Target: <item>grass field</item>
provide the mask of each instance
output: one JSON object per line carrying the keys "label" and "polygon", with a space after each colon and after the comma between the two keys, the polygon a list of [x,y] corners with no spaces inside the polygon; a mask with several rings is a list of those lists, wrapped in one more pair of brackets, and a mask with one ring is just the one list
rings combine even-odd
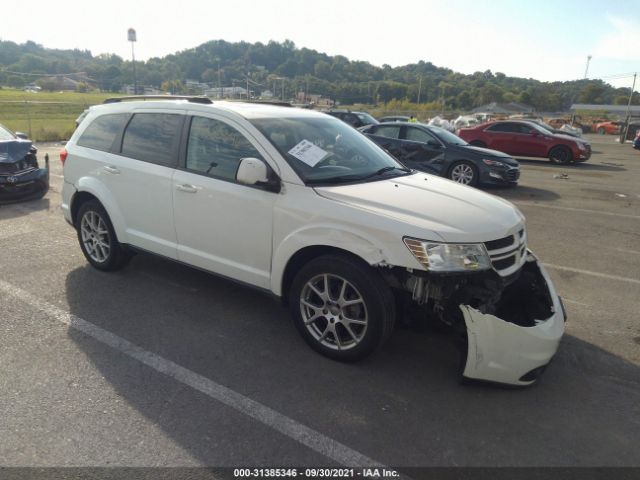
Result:
{"label": "grass field", "polygon": [[106,98],[118,96],[110,93],[41,92],[35,93],[3,88],[0,92],[0,122],[12,130],[27,133],[33,141],[50,141],[65,140],[69,138],[75,129],[75,120],[84,110],[90,106],[102,103]]}

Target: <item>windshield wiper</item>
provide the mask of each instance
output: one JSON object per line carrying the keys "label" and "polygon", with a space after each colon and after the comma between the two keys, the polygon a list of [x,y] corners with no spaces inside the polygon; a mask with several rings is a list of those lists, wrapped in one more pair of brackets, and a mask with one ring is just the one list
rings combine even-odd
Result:
{"label": "windshield wiper", "polygon": [[338,176],[325,178],[309,179],[305,182],[310,185],[321,184],[345,183],[350,182],[357,181],[361,179],[361,177],[356,175],[345,175],[343,176]]}
{"label": "windshield wiper", "polygon": [[404,167],[389,166],[381,168],[378,170],[368,175],[359,178],[362,180],[368,179],[377,176],[379,176],[387,172],[389,172],[397,169],[407,173],[411,173],[412,171],[411,169]]}
{"label": "windshield wiper", "polygon": [[309,179],[306,183],[311,185],[320,184],[335,184],[362,181],[397,169],[407,173],[412,173],[411,169],[404,167],[386,166],[370,174],[364,176],[352,175],[348,175],[338,176],[320,179]]}

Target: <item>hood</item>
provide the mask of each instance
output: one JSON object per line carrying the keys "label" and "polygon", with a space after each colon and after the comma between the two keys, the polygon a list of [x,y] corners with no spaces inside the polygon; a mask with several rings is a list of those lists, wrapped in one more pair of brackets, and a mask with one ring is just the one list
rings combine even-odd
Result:
{"label": "hood", "polygon": [[410,226],[402,235],[419,235],[419,238],[449,242],[483,242],[501,238],[520,229],[524,224],[524,217],[514,205],[503,199],[440,177],[420,173],[386,180],[351,185],[316,187],[316,192],[325,198],[356,207],[403,222]]}
{"label": "hood", "polygon": [[478,147],[470,145],[462,145],[448,144],[446,147],[452,151],[459,151],[473,154],[479,157],[487,157],[498,158],[505,163],[510,165],[517,166],[518,162],[509,155],[503,152],[486,148]]}
{"label": "hood", "polygon": [[29,140],[16,139],[14,140],[0,141],[0,163],[14,163],[23,160],[25,156],[29,154],[32,148],[32,142]]}

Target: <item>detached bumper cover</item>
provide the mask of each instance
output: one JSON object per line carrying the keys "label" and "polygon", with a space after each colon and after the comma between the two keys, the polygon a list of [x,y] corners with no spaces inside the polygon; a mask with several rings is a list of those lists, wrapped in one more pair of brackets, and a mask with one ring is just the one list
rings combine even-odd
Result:
{"label": "detached bumper cover", "polygon": [[511,305],[501,310],[514,314],[519,310],[512,307],[520,302],[532,304],[532,297],[538,305],[528,311],[547,312],[551,314],[546,318],[510,318],[506,320],[490,314],[485,314],[467,305],[460,305],[467,328],[468,344],[467,357],[463,375],[467,378],[507,384],[524,386],[534,383],[556,352],[564,332],[565,316],[564,308],[548,274],[533,254],[529,253],[528,263],[523,268],[527,270],[527,280],[523,280],[510,299],[505,301]]}

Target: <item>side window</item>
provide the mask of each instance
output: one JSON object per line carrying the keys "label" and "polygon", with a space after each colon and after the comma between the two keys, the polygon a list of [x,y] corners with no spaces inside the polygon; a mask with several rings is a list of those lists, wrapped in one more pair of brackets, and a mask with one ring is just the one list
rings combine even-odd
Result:
{"label": "side window", "polygon": [[362,126],[362,123],[358,117],[354,114],[349,113],[344,116],[343,121],[344,121],[348,124],[356,128]]}
{"label": "side window", "polygon": [[528,134],[532,133],[533,128],[528,125],[522,124],[516,124],[517,128],[516,133]]}
{"label": "side window", "polygon": [[113,144],[116,138],[120,133],[128,117],[128,114],[108,114],[96,118],[84,131],[78,140],[77,145],[106,152],[110,151]]}
{"label": "side window", "polygon": [[513,127],[516,126],[512,123],[498,123],[493,125],[486,129],[486,131],[493,132],[507,132],[509,133],[518,132],[520,131],[516,128]]}
{"label": "side window", "polygon": [[201,117],[193,117],[190,129],[187,150],[186,169],[206,174],[223,179],[235,181],[235,177],[241,158],[263,158],[242,133],[220,120]]}
{"label": "side window", "polygon": [[125,130],[122,146],[122,155],[132,158],[152,163],[168,166],[174,166],[176,162],[179,141],[181,134],[183,115],[159,113],[140,113],[135,114]]}
{"label": "side window", "polygon": [[380,125],[382,126],[377,126],[376,130],[372,133],[375,135],[393,139],[399,139],[400,127],[398,126]]}
{"label": "side window", "polygon": [[424,143],[428,143],[430,141],[436,141],[436,139],[426,132],[418,128],[414,127],[407,127],[406,134],[406,139],[408,140],[420,142]]}

